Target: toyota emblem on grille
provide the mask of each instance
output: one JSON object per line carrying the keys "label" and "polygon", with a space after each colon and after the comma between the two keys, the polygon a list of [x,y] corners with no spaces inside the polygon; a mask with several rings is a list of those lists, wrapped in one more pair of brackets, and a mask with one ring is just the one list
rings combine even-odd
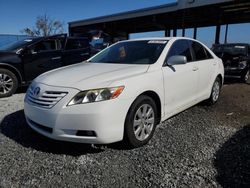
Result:
{"label": "toyota emblem on grille", "polygon": [[38,96],[40,92],[40,87],[36,87],[33,91],[33,95],[35,96]]}

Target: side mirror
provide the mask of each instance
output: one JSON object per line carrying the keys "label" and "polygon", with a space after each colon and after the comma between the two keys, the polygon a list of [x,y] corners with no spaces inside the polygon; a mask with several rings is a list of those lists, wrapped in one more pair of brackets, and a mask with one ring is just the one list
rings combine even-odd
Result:
{"label": "side mirror", "polygon": [[27,47],[26,47],[19,49],[16,53],[16,54],[25,55],[30,54],[30,49]]}
{"label": "side mirror", "polygon": [[25,48],[21,48],[17,50],[16,53],[18,55],[23,54],[25,50],[23,49]]}
{"label": "side mirror", "polygon": [[15,54],[21,55],[25,55],[30,54],[30,49],[27,47],[23,47],[25,48],[21,48],[15,52],[17,53]]}
{"label": "side mirror", "polygon": [[178,55],[174,56],[173,56],[168,59],[167,64],[167,65],[171,66],[176,65],[186,64],[187,63],[187,59],[186,56]]}

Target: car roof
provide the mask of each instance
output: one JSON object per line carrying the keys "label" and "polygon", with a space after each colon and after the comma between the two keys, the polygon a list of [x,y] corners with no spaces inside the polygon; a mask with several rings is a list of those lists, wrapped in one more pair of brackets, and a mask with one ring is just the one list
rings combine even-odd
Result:
{"label": "car roof", "polygon": [[130,41],[145,40],[169,40],[174,39],[177,38],[175,39],[180,38],[187,38],[185,37],[145,37],[143,38],[129,39]]}
{"label": "car roof", "polygon": [[78,37],[70,36],[68,37],[63,34],[61,35],[57,35],[45,36],[41,36],[28,38],[26,39],[37,40],[43,39],[58,38],[62,38],[67,37],[69,39],[84,39],[88,40],[88,37]]}
{"label": "car roof", "polygon": [[246,46],[249,46],[250,44],[246,43],[227,43],[225,44],[214,44],[214,46],[230,46],[241,45],[244,46],[242,45]]}
{"label": "car roof", "polygon": [[197,40],[191,38],[185,37],[148,37],[146,38],[140,38],[125,40],[126,41],[137,41],[152,40],[169,40],[167,41],[171,40],[184,39],[188,40],[197,41]]}

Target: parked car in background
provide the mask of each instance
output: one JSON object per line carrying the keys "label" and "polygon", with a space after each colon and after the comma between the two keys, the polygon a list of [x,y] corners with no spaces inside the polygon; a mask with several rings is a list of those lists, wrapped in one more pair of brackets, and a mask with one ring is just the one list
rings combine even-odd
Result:
{"label": "parked car in background", "polygon": [[67,35],[54,35],[56,36],[45,37],[41,37],[25,39],[19,41],[5,46],[0,47],[0,97],[6,97],[12,95],[16,90],[20,86],[29,84],[31,81],[39,75],[47,71],[64,66],[73,64],[78,63],[87,59],[90,57],[90,49],[89,38],[67,37]]}
{"label": "parked car in background", "polygon": [[249,44],[239,43],[232,43],[230,44],[224,44],[214,45],[212,49],[215,54],[222,59],[224,64],[225,70],[225,76],[228,77],[233,77],[240,78],[243,82],[247,82],[249,80],[250,60],[250,46]]}
{"label": "parked car in background", "polygon": [[88,62],[54,70],[41,75],[32,82],[26,94],[24,108],[26,119],[31,128],[43,135],[53,139],[76,142],[100,144],[109,143],[125,140],[130,146],[137,147],[144,145],[152,138],[156,125],[174,115],[204,100],[211,104],[216,103],[219,97],[221,87],[223,83],[224,69],[222,62],[213,52],[204,45],[196,40],[178,37],[180,38],[155,38],[121,41],[105,49],[88,60]]}
{"label": "parked car in background", "polygon": [[98,53],[104,49],[109,46],[109,43],[95,43],[95,44],[91,46],[91,56],[92,56]]}

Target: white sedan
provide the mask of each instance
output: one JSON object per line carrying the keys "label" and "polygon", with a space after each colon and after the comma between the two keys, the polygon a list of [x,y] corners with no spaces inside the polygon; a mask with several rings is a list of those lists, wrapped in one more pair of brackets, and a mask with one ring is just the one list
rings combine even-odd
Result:
{"label": "white sedan", "polygon": [[93,57],[86,62],[54,70],[43,74],[35,79],[27,91],[24,108],[26,119],[31,128],[43,135],[52,139],[75,142],[99,144],[106,144],[123,140],[132,147],[138,147],[147,143],[152,137],[156,127],[160,122],[206,99],[209,104],[215,104],[219,97],[221,87],[223,83],[224,69],[222,62],[211,50],[201,43],[195,40],[187,38],[175,37],[173,38],[151,38],[123,41],[110,46]]}

